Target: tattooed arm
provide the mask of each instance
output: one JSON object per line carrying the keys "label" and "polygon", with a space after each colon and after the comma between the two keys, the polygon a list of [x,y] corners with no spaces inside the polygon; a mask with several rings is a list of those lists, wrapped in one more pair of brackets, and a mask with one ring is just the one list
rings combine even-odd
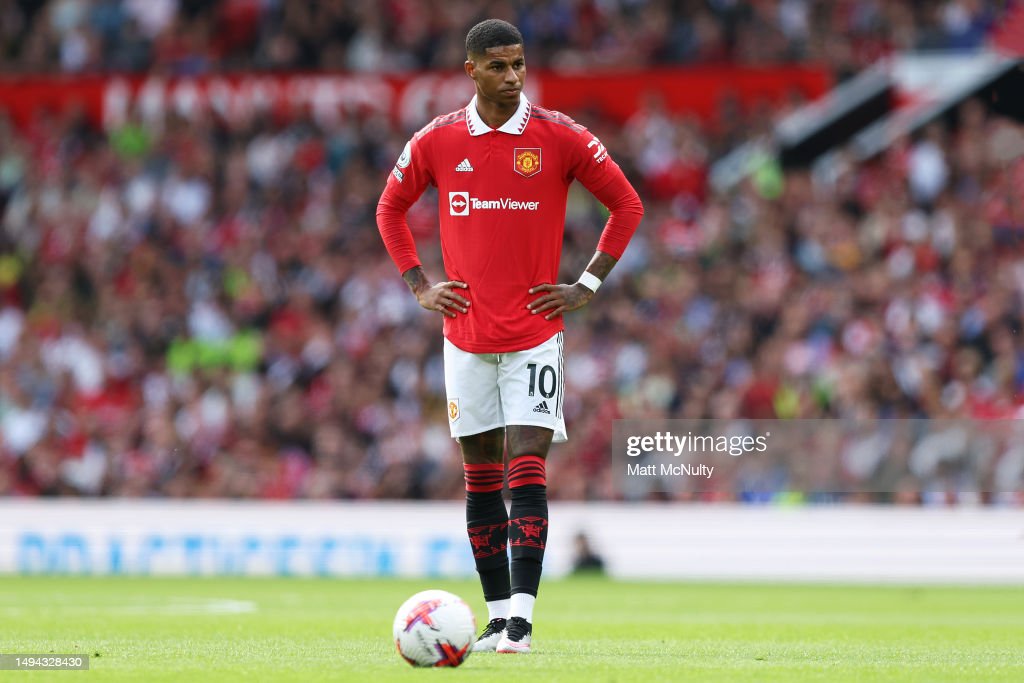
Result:
{"label": "tattooed arm", "polygon": [[418,265],[400,274],[422,306],[428,310],[436,310],[450,317],[456,317],[456,311],[463,313],[469,311],[469,300],[455,293],[456,289],[469,289],[469,285],[455,281],[439,283],[432,285],[423,271],[423,267]]}

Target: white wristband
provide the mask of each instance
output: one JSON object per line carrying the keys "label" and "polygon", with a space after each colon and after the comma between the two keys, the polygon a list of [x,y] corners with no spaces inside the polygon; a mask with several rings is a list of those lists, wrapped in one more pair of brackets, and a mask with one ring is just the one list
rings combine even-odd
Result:
{"label": "white wristband", "polygon": [[602,283],[602,280],[588,271],[584,271],[576,283],[580,284],[591,291],[596,292]]}

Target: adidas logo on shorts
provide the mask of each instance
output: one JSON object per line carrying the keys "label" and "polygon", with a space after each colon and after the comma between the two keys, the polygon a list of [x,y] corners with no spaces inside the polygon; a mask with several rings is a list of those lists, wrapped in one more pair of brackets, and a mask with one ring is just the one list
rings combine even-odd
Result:
{"label": "adidas logo on shorts", "polygon": [[455,172],[473,172],[474,170],[467,157],[455,167]]}
{"label": "adidas logo on shorts", "polygon": [[538,413],[550,414],[550,411],[546,402],[547,401],[543,401],[537,405],[533,410],[533,412]]}

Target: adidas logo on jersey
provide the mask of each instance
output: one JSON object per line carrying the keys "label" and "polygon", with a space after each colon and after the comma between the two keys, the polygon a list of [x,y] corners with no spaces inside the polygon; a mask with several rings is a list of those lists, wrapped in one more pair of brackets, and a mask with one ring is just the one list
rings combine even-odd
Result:
{"label": "adidas logo on jersey", "polygon": [[474,170],[467,157],[455,167],[455,172],[473,172]]}
{"label": "adidas logo on jersey", "polygon": [[550,414],[550,411],[546,402],[547,401],[543,401],[537,405],[533,410],[533,412],[538,413]]}

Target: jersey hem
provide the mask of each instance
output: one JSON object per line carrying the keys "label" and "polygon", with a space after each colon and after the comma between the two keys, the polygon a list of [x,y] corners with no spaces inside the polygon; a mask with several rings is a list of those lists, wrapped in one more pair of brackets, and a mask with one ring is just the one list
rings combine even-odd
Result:
{"label": "jersey hem", "polygon": [[521,342],[502,344],[479,344],[455,339],[445,334],[446,339],[462,351],[475,354],[487,354],[510,353],[528,350],[536,347],[546,342],[564,330],[564,325],[550,333],[545,332],[526,339]]}

